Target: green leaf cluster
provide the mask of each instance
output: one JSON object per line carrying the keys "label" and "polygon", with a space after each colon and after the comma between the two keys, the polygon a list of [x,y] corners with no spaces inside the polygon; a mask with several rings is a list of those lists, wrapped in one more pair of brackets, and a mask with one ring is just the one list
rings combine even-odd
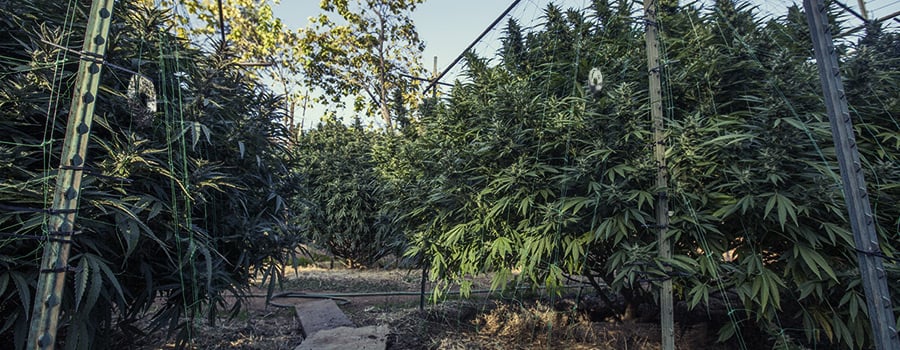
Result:
{"label": "green leaf cluster", "polygon": [[[834,152],[804,14],[794,5],[782,17],[764,18],[748,3],[722,0],[705,9],[670,4],[659,7],[662,42],[670,212],[669,236],[674,243],[673,259],[658,259],[653,218],[656,168],[652,156],[644,31],[631,2],[596,0],[586,9],[567,10],[551,5],[544,10],[544,24],[527,31],[514,21],[508,22],[496,61],[468,54],[466,76],[444,100],[423,107],[416,133],[384,161],[385,180],[405,194],[392,203],[402,214],[398,220],[413,240],[408,255],[425,257],[433,278],[462,283],[475,274],[494,271],[498,289],[513,275],[534,285],[557,286],[573,275],[593,283],[601,295],[621,294],[629,303],[653,302],[653,282],[672,278],[677,296],[692,308],[724,303],[729,321],[719,335],[743,341],[748,323],[772,337],[759,344],[830,344],[858,348],[870,345],[856,257],[846,217]],[[875,26],[858,38],[838,38],[846,87],[883,252],[891,256],[897,252],[900,215],[897,208],[900,146],[897,140],[900,99],[897,94],[900,35]],[[587,73],[596,66],[604,73],[605,87],[595,95],[586,88]],[[896,260],[884,260],[892,288],[899,288]],[[841,18],[833,14],[834,32],[840,32]]]}
{"label": "green leaf cluster", "polygon": [[[104,67],[86,163],[90,170],[84,177],[76,225],[78,232],[68,261],[74,272],[68,274],[62,297],[59,344],[74,349],[125,347],[138,336],[157,329],[166,329],[183,343],[190,340],[195,319],[205,315],[212,323],[224,308],[227,295],[241,298],[258,270],[274,283],[278,261],[296,245],[290,203],[298,184],[288,171],[292,161],[287,130],[278,122],[284,118],[283,101],[229,63],[235,59],[228,51],[204,52],[170,31],[171,13],[126,1],[116,3],[106,60],[111,64]],[[47,235],[47,217],[40,209],[48,208],[53,192],[74,76],[80,58],[49,43],[80,49],[84,30],[86,4],[35,0],[0,8],[0,127],[9,131],[0,135],[0,201],[5,207],[0,213],[0,314],[4,315],[0,330],[0,348],[23,348],[44,240]],[[157,113],[133,109],[126,92],[132,73],[115,67],[139,72],[153,81],[159,103]],[[231,311],[238,312],[239,301]]]}
{"label": "green leaf cluster", "polygon": [[359,120],[348,126],[334,119],[326,119],[316,127],[298,137],[295,147],[298,158],[298,166],[294,169],[301,178],[301,192],[298,196],[298,218],[310,243],[325,249],[335,256],[345,260],[348,266],[355,267],[373,266],[379,259],[389,254],[397,254],[405,241],[401,231],[392,224],[394,214],[384,206],[390,193],[381,183],[374,158],[373,145],[389,135],[362,126]]}

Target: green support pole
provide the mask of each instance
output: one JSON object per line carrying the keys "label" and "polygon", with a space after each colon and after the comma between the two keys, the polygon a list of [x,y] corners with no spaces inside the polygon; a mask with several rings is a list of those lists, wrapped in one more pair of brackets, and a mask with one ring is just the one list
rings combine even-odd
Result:
{"label": "green support pole", "polygon": [[49,228],[43,254],[32,314],[27,349],[53,349],[55,345],[64,283],[69,267],[67,263],[70,247],[76,231],[74,224],[76,216],[86,153],[104,54],[106,50],[114,0],[94,0],[90,11],[80,64],[76,79],[76,89],[72,100],[65,137],[49,220]]}
{"label": "green support pole", "polygon": [[[667,231],[669,222],[668,212],[667,179],[667,165],[665,157],[665,136],[663,112],[662,108],[661,73],[662,67],[660,63],[659,52],[659,37],[656,13],[657,5],[657,0],[644,0],[644,8],[646,27],[645,35],[648,60],[649,92],[653,130],[654,151],[657,168],[656,190],[657,194],[655,209],[656,228],[658,229],[658,256],[662,259],[670,259],[672,255],[670,242]],[[667,278],[662,282],[659,294],[661,333],[661,350],[674,350],[674,319],[672,281]]]}
{"label": "green support pole", "polygon": [[867,187],[857,145],[839,68],[839,62],[828,23],[827,8],[823,0],[804,0],[803,5],[806,12],[817,65],[823,90],[823,96],[832,131],[836,154],[841,175],[843,192],[858,259],[859,270],[875,347],[878,350],[900,350],[900,340],[891,303],[891,293],[881,257],[881,250],[867,191]]}

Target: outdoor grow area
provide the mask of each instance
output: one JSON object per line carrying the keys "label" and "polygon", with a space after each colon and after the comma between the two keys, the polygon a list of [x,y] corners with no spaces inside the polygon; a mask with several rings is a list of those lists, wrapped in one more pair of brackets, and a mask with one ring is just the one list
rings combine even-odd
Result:
{"label": "outdoor grow area", "polygon": [[[514,9],[535,1],[514,1],[485,33],[495,33],[496,45],[463,51],[451,77],[427,67],[413,17],[422,0],[324,0],[306,28],[288,30],[268,1],[0,0],[0,349],[293,349],[305,341],[294,307],[305,300],[334,300],[356,326],[386,326],[386,349],[899,349],[900,295],[900,31],[896,14],[873,18],[839,1],[781,4],[773,14],[748,1],[595,0],[562,1],[541,6],[533,18],[516,18]],[[316,124],[297,120],[315,112]]]}

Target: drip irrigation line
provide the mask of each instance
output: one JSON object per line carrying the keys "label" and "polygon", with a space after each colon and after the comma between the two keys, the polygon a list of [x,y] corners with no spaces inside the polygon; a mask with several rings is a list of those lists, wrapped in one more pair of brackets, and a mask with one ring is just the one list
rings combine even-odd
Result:
{"label": "drip irrigation line", "polygon": [[435,86],[468,52],[504,18],[522,1],[520,0],[516,0],[499,16],[461,53],[454,59],[450,65],[435,78],[431,82],[424,90],[426,94],[431,88],[435,88]]}
{"label": "drip irrigation line", "polygon": [[[879,251],[867,251],[862,249],[856,248],[855,249],[857,252],[871,256],[878,257],[882,258],[882,259],[891,261],[895,263],[900,263],[900,258],[892,257],[885,254]],[[893,255],[897,255],[896,253]]]}
{"label": "drip irrigation line", "polygon": [[865,17],[853,9],[848,6],[837,0],[834,0],[834,3],[838,5],[840,7],[847,11],[865,23],[869,22]]}
{"label": "drip irrigation line", "polygon": [[[270,296],[266,294],[252,294],[246,295],[247,297],[279,299],[286,298],[313,299],[329,299],[349,303],[351,301],[347,298],[364,297],[391,296],[420,296],[420,291],[388,291],[386,292],[362,292],[340,293],[317,293],[295,292],[285,292],[274,294]],[[467,294],[498,294],[503,295],[504,290],[479,289],[467,292]],[[560,289],[571,289],[591,287],[588,283],[579,285],[569,285],[558,287]],[[545,290],[549,288],[542,286],[537,288],[527,287],[518,287],[510,290],[515,291],[530,290],[534,289]],[[463,291],[456,290],[440,292],[444,295],[461,295]],[[434,294],[436,290],[430,290],[426,294]]]}
{"label": "drip irrigation line", "polygon": [[146,76],[135,71],[115,64],[111,63],[102,57],[95,57],[91,55],[82,52],[78,50],[59,45],[45,40],[40,41],[46,44],[55,47],[64,51],[73,53],[79,56],[81,59],[100,64],[107,66],[113,69],[121,71],[140,76],[146,77]]}
{"label": "drip irrigation line", "polygon": [[[431,82],[435,79],[431,79],[419,77],[403,73],[398,73],[399,76],[419,81]],[[437,81],[436,84],[444,86],[453,86],[453,84]]]}
{"label": "drip irrigation line", "polygon": [[894,17],[900,16],[900,11],[896,11],[888,15],[875,19],[869,21],[852,29],[846,31],[836,36],[839,37],[846,36],[854,33],[868,26],[882,22],[884,22],[892,19],[900,24],[900,20]]}

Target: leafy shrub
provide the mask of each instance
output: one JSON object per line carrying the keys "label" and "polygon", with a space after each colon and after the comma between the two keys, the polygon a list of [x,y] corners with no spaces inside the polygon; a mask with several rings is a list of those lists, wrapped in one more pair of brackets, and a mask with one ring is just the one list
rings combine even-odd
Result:
{"label": "leafy shrub", "polygon": [[326,249],[335,256],[346,260],[350,267],[371,266],[385,255],[396,252],[403,242],[403,234],[393,226],[392,214],[383,207],[387,194],[380,183],[372,153],[372,145],[381,137],[391,137],[372,130],[365,130],[358,120],[355,124],[348,126],[333,119],[327,119],[318,127],[303,134],[299,139],[296,146],[300,164],[298,171],[303,180],[302,187],[304,191],[300,198],[299,218],[308,231],[310,240]]}
{"label": "leafy shrub", "polygon": [[[77,271],[68,275],[64,291],[59,342],[70,348],[108,348],[115,342],[153,329],[166,328],[189,339],[193,319],[204,313],[213,321],[224,305],[226,293],[240,297],[257,269],[270,269],[296,241],[285,221],[289,210],[284,199],[294,186],[286,170],[289,165],[286,130],[278,123],[283,117],[282,102],[232,65],[227,50],[203,53],[168,31],[168,13],[127,2],[116,3],[107,59],[111,64],[103,70],[87,164],[92,171],[85,176],[76,226],[82,233],[76,237],[68,264]],[[23,348],[42,246],[34,237],[46,236],[46,217],[38,210],[49,207],[65,124],[74,73],[79,59],[47,42],[79,48],[85,24],[83,2],[72,3],[73,9],[54,1],[35,0],[0,8],[0,46],[5,55],[0,60],[0,125],[9,132],[0,135],[1,204],[12,209],[0,211],[0,307],[5,323],[0,326],[0,348]],[[132,73],[117,67],[139,72],[154,81],[160,109],[154,116],[137,116],[125,96]],[[149,330],[137,322],[152,315]]]}
{"label": "leafy shrub", "polygon": [[[407,147],[418,153],[391,159],[404,165],[392,172],[394,185],[409,190],[393,206],[410,209],[399,221],[414,235],[410,254],[428,257],[433,278],[465,283],[468,276],[494,270],[496,287],[502,286],[514,271],[536,284],[558,286],[571,274],[591,280],[602,295],[609,288],[635,304],[653,299],[644,284],[672,278],[678,295],[694,307],[708,303],[711,294],[737,296],[727,304],[732,321],[720,330],[721,339],[740,338],[741,326],[749,321],[771,334],[774,342],[828,343],[860,348],[870,339],[851,235],[847,228],[830,135],[802,11],[793,6],[784,17],[761,20],[749,5],[722,0],[705,12],[692,6],[661,8],[670,185],[670,234],[675,247],[672,260],[656,257],[656,230],[652,229],[655,167],[652,156],[643,27],[630,3],[600,0],[583,11],[547,6],[544,25],[526,33],[514,20],[509,22],[496,65],[474,55],[468,57],[467,81],[457,85],[447,98],[422,116],[420,131]],[[841,46],[861,152],[885,252],[896,251],[897,199],[898,162],[896,73],[898,35],[874,28],[849,49]],[[587,72],[594,66],[603,70],[606,86],[596,96],[586,93]],[[886,261],[890,276],[897,276],[896,264]]]}

